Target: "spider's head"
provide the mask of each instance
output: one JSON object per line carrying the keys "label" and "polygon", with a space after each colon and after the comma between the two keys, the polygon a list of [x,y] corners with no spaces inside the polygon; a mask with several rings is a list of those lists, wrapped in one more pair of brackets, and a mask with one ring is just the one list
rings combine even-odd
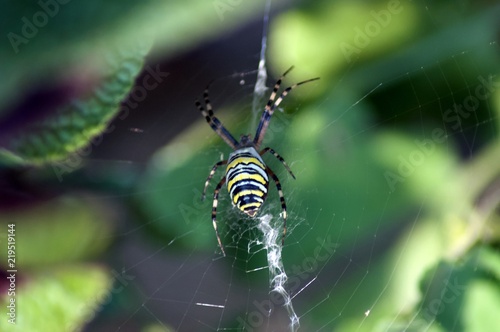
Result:
{"label": "spider's head", "polygon": [[241,135],[240,138],[239,146],[242,147],[246,147],[253,146],[253,141],[250,134],[246,135]]}

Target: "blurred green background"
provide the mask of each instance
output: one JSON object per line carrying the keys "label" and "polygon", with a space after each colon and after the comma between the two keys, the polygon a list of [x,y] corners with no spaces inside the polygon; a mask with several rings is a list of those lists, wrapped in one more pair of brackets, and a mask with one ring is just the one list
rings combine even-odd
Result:
{"label": "blurred green background", "polygon": [[[210,220],[212,190],[224,171],[218,172],[208,190],[208,200],[200,201],[203,184],[212,166],[232,151],[210,129],[193,104],[213,79],[210,94],[216,114],[235,137],[254,131],[259,114],[252,114],[252,102],[258,101],[262,111],[270,91],[257,98],[254,93],[266,3],[262,1],[80,1],[44,0],[8,2],[1,8],[0,25],[4,37],[0,47],[0,227],[1,302],[0,331],[287,331],[289,322],[280,298],[269,292],[266,254],[260,245],[256,223],[231,207],[225,188],[221,194],[218,215],[220,233],[228,255],[222,258]],[[316,76],[322,79],[293,90],[273,116],[264,144],[272,147],[285,158],[298,178],[293,182],[279,162],[269,155],[265,160],[281,179],[288,207],[288,232],[282,255],[288,275],[288,288],[303,331],[489,331],[500,324],[500,207],[500,87],[499,6],[493,1],[446,1],[423,2],[389,1],[272,1],[267,44],[268,88],[291,64],[296,67],[284,80],[283,87]],[[281,224],[278,194],[272,185],[261,215],[272,214],[277,228]],[[8,241],[15,232],[15,296],[10,293]],[[16,325],[9,323],[7,304],[16,299]]]}

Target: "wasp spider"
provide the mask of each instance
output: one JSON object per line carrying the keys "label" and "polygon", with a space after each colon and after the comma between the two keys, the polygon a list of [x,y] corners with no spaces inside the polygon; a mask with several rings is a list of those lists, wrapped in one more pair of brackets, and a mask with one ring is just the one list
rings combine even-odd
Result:
{"label": "wasp spider", "polygon": [[224,256],[225,252],[218,231],[216,217],[219,192],[222,186],[227,182],[228,191],[233,205],[250,217],[254,217],[265,200],[268,191],[269,177],[275,182],[280,198],[284,223],[282,241],[283,246],[286,233],[286,221],[287,217],[286,204],[279,179],[264,162],[261,156],[268,152],[272,153],[284,166],[295,180],[294,174],[281,156],[268,146],[259,152],[258,151],[263,140],[272,115],[283,99],[291,90],[300,85],[319,79],[315,78],[297,83],[283,90],[275,101],[282,80],[293,67],[292,66],[278,79],[262,114],[254,139],[252,140],[250,135],[242,135],[239,143],[214,115],[209,98],[209,84],[203,93],[205,108],[197,99],[195,104],[211,127],[234,151],[230,154],[228,159],[219,162],[214,165],[206,181],[202,195],[202,200],[205,199],[206,190],[218,167],[227,164],[225,175],[215,188],[212,211],[212,221],[219,245]]}

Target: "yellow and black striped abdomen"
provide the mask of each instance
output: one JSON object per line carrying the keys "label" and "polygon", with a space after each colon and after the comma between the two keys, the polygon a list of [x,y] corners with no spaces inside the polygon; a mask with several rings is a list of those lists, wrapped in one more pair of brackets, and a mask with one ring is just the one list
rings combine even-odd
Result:
{"label": "yellow and black striped abdomen", "polygon": [[226,172],[227,187],[231,198],[232,204],[251,217],[254,217],[263,203],[267,195],[269,181],[267,173],[265,169],[266,167],[261,157],[253,147],[249,147],[236,150],[229,157]]}

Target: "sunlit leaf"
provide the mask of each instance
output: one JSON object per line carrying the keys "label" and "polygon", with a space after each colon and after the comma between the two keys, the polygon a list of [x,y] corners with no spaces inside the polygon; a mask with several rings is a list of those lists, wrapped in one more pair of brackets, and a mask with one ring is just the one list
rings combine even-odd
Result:
{"label": "sunlit leaf", "polygon": [[[16,209],[9,212],[3,212],[0,216],[0,237],[5,240],[10,235],[8,225],[13,225],[16,249],[16,265],[22,269],[38,267],[45,267],[57,263],[70,262],[76,260],[90,258],[102,252],[111,240],[110,233],[112,229],[113,215],[107,206],[82,196],[64,196],[39,203],[20,209]],[[0,251],[0,265],[5,265],[7,261],[7,251]]]}
{"label": "sunlit leaf", "polygon": [[[44,270],[28,275],[23,275],[20,270],[16,275],[15,295],[3,294],[0,302],[3,309],[3,318],[0,322],[0,330],[5,331],[38,331],[42,332],[61,331],[80,331],[84,324],[94,318],[96,311],[101,304],[108,299],[108,293],[112,284],[110,273],[105,268],[95,265],[70,265],[63,267],[58,267],[48,270]],[[10,323],[8,319],[14,319]]]}

